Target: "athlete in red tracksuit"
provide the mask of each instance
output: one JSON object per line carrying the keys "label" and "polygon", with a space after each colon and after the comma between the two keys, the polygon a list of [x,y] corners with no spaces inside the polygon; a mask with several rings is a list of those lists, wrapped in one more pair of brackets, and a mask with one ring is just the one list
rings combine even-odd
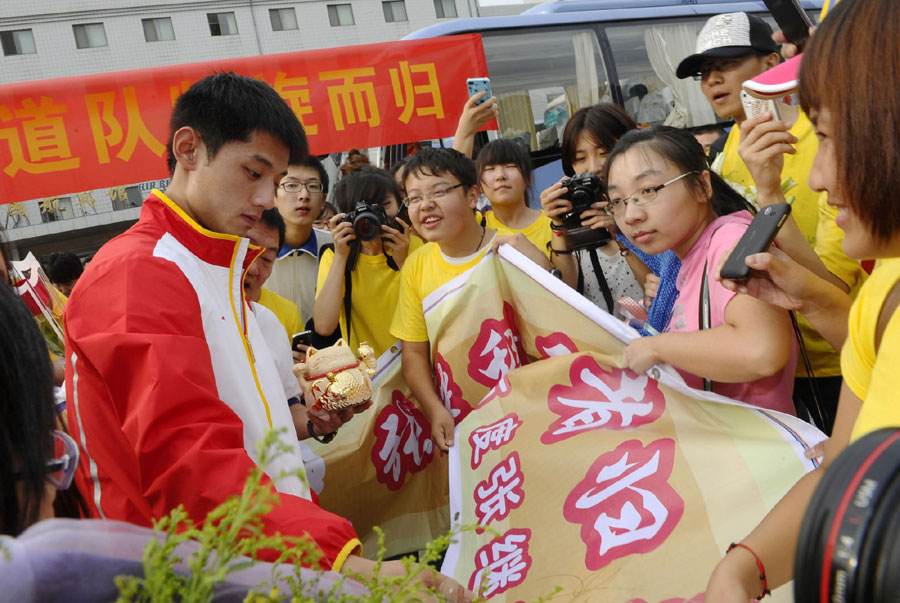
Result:
{"label": "athlete in red tracksuit", "polygon": [[[261,250],[249,248],[248,239],[207,231],[162,193],[156,191],[144,202],[139,223],[104,246],[92,260],[69,301],[66,313],[67,390],[69,429],[82,446],[81,487],[95,516],[147,526],[181,503],[196,522],[230,495],[239,494],[255,459],[257,442],[269,428],[287,428],[282,439],[294,453],[268,469],[269,476],[301,464],[294,428],[277,371],[255,319],[242,296],[242,273]],[[347,556],[361,547],[350,522],[317,507],[298,478],[275,481],[282,502],[266,516],[267,530],[288,535],[309,534],[324,553],[322,568],[339,570]]]}

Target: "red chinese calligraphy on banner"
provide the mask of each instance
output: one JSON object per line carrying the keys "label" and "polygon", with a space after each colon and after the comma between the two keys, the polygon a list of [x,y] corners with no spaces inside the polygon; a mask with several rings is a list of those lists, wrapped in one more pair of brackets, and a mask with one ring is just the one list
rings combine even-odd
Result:
{"label": "red chinese calligraphy on banner", "polygon": [[535,338],[535,345],[542,358],[547,358],[575,353],[579,351],[575,343],[565,333],[555,332],[547,336],[539,336]]}
{"label": "red chinese calligraphy on banner", "polygon": [[169,176],[164,156],[171,110],[176,98],[194,82],[214,73],[231,71],[260,79],[275,87],[304,125],[312,153],[318,154],[452,136],[467,95],[465,78],[488,76],[480,35],[465,35],[314,50],[5,84],[0,89],[0,204],[165,178]]}
{"label": "red chinese calligraphy on banner", "polygon": [[487,387],[495,387],[509,371],[522,365],[527,361],[522,341],[515,322],[515,312],[511,304],[504,302],[502,320],[488,319],[483,321],[479,334],[468,353],[469,363],[467,368],[470,378]]}
{"label": "red chinese calligraphy on banner", "polygon": [[480,482],[474,491],[475,511],[479,525],[486,526],[493,521],[503,519],[509,515],[510,511],[522,505],[524,501],[524,492],[522,488],[524,482],[524,478],[518,453],[514,452],[492,469],[487,480]]}
{"label": "red chinese calligraphy on banner", "polygon": [[567,497],[563,507],[563,515],[568,522],[581,524],[580,536],[586,547],[585,568],[595,571],[624,556],[649,552],[661,545],[672,532],[684,513],[684,501],[668,483],[674,461],[675,442],[670,439],[661,439],[644,446],[637,440],[630,440],[618,446],[614,451],[603,454],[593,463],[584,479],[579,482]]}
{"label": "red chinese calligraphy on banner", "polygon": [[469,441],[473,451],[470,463],[473,470],[477,468],[480,464],[484,453],[490,450],[497,450],[512,441],[517,429],[522,423],[516,413],[511,413],[498,421],[475,429],[469,436]]}
{"label": "red chinese calligraphy on banner", "polygon": [[[523,582],[532,563],[532,559],[528,554],[528,547],[531,534],[530,529],[510,529],[502,536],[494,539],[486,545],[480,548],[476,554],[475,563],[476,570],[472,575],[469,582],[469,589],[487,598],[501,593]],[[483,579],[485,584],[480,588]]]}
{"label": "red chinese calligraphy on banner", "polygon": [[665,399],[656,382],[645,375],[639,375],[628,369],[617,369],[605,370],[591,357],[583,356],[574,361],[570,369],[571,386],[555,385],[548,394],[548,404],[551,411],[560,415],[541,436],[541,443],[550,444],[574,436],[585,431],[597,429],[627,429],[651,423],[661,416],[665,407]]}
{"label": "red chinese calligraphy on banner", "polygon": [[402,486],[408,475],[422,470],[433,460],[433,444],[430,425],[424,414],[399,391],[395,390],[392,394],[391,404],[383,408],[375,422],[375,443],[371,451],[371,459],[376,469],[376,476],[378,481],[385,484],[390,490],[397,490]]}
{"label": "red chinese calligraphy on banner", "polygon": [[451,368],[449,364],[440,353],[436,353],[434,368],[438,394],[452,417],[456,426],[472,411],[472,406],[464,399],[460,386],[454,381]]}

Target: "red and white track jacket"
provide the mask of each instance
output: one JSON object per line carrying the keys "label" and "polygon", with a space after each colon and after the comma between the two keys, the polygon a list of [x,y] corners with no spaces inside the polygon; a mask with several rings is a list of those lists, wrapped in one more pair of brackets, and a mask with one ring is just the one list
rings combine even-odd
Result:
{"label": "red and white track jacket", "polygon": [[[95,516],[147,526],[181,503],[196,522],[229,496],[239,494],[256,459],[256,444],[270,428],[287,428],[282,439],[293,451],[268,468],[269,476],[303,465],[283,388],[273,360],[256,321],[243,297],[242,274],[260,252],[241,237],[211,232],[201,227],[161,192],[155,190],[144,203],[139,221],[128,231],[105,244],[90,263],[69,300],[66,310],[66,380],[69,428],[82,450],[79,484]],[[297,537],[307,532],[324,552],[322,568],[337,570],[361,544],[349,522],[318,507],[298,478],[275,480],[281,503],[267,515],[267,530]]]}

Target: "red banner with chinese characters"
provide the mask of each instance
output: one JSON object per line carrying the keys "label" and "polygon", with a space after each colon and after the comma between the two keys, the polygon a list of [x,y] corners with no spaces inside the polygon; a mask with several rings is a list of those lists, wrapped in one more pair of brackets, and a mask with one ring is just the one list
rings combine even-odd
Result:
{"label": "red banner with chinese characters", "polygon": [[466,78],[488,76],[480,35],[470,35],[343,47],[6,84],[0,87],[0,204],[166,178],[165,150],[170,113],[176,98],[194,82],[217,72],[231,71],[265,80],[279,92],[304,125],[312,153],[318,154],[452,136],[467,95]]}

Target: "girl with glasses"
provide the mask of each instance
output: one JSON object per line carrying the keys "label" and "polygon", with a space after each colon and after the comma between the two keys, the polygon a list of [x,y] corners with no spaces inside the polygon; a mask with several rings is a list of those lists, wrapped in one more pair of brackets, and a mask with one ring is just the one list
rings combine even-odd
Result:
{"label": "girl with glasses", "polygon": [[606,161],[606,178],[609,203],[606,208],[623,234],[642,251],[653,256],[671,250],[682,260],[676,283],[678,294],[669,322],[663,334],[632,340],[625,352],[629,367],[640,374],[658,364],[667,363],[678,369],[690,387],[704,388],[757,406],[795,414],[791,397],[796,354],[788,312],[746,295],[736,294],[723,287],[716,279],[721,258],[736,244],[753,218],[744,199],[715,174],[708,171],[703,149],[691,134],[671,127],[630,131],[620,139]]}
{"label": "girl with glasses", "polygon": [[[54,516],[54,502],[58,490],[70,487],[78,459],[78,448],[67,434],[56,431],[52,370],[46,344],[30,312],[8,285],[0,282],[0,403],[0,458],[5,459],[0,465],[0,520],[3,534],[16,536],[33,523]],[[0,264],[6,262],[0,250]]]}

